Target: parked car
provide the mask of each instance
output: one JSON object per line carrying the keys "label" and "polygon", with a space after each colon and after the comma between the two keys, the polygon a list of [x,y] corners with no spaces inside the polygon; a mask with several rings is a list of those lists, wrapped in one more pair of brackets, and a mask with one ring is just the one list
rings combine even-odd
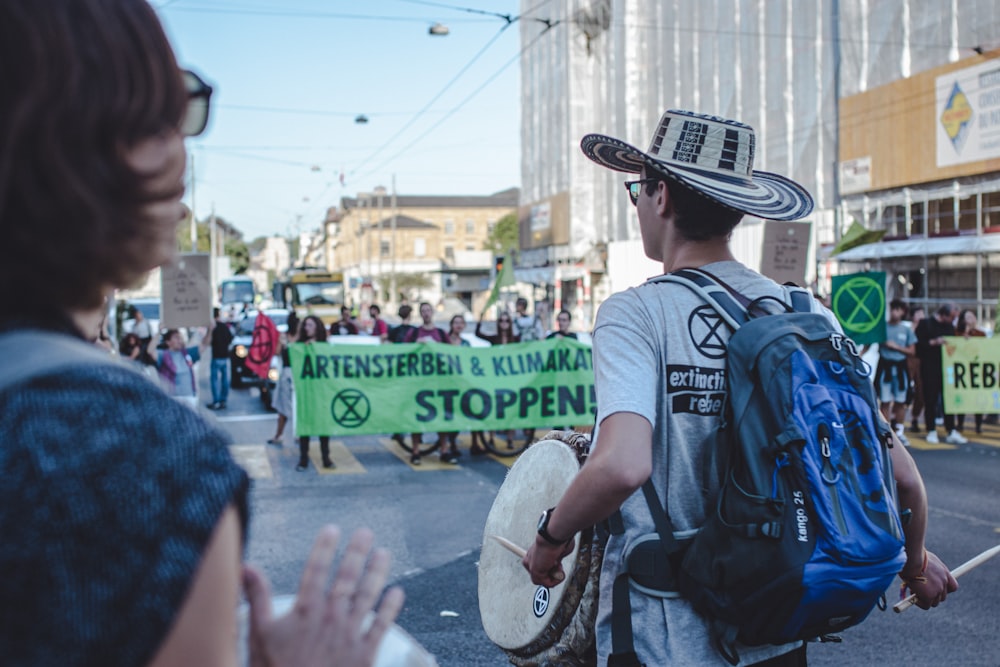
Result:
{"label": "parked car", "polygon": [[161,302],[160,298],[136,298],[124,302],[124,311],[126,315],[122,322],[122,335],[133,332],[135,325],[135,318],[133,314],[136,310],[140,311],[145,319],[149,324],[151,333],[155,336],[160,332]]}
{"label": "parked car", "polygon": [[[280,354],[276,354],[272,357],[267,377],[263,379],[246,366],[246,361],[250,352],[258,311],[250,310],[235,324],[233,340],[230,345],[231,377],[231,388],[240,389],[256,386],[260,391],[261,400],[265,407],[270,409],[274,390],[281,368]],[[275,324],[280,334],[284,336],[287,332],[287,322],[290,311],[283,309],[267,309],[263,311]]]}

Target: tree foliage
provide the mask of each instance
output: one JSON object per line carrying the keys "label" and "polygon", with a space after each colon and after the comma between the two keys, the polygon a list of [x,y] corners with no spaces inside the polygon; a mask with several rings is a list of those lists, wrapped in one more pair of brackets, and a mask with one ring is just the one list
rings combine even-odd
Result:
{"label": "tree foliage", "polygon": [[[177,229],[178,252],[187,253],[191,252],[211,253],[210,224],[208,220],[196,223],[197,244],[192,252],[191,236],[191,218],[189,214]],[[224,242],[224,251],[230,260],[230,266],[235,274],[243,274],[249,267],[250,252],[246,244],[240,238],[227,238]]]}
{"label": "tree foliage", "polygon": [[505,254],[510,248],[519,249],[519,221],[517,212],[515,211],[502,217],[496,224],[484,244],[484,249],[489,250],[495,254]]}

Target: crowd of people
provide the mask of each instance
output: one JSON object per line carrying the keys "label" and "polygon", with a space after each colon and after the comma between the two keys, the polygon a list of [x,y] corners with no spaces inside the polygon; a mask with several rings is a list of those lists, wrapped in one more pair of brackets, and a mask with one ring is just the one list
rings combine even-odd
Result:
{"label": "crowd of people", "polygon": [[[927,442],[934,444],[942,442],[937,425],[943,425],[944,434],[943,441],[949,444],[965,444],[969,440],[964,434],[965,414],[947,414],[942,403],[944,384],[941,350],[947,336],[983,337],[987,334],[979,327],[976,314],[970,309],[960,310],[953,302],[945,302],[938,307],[932,317],[927,317],[924,307],[916,306],[911,309],[902,300],[891,300],[886,340],[879,345],[879,359],[874,378],[876,392],[883,414],[903,444],[909,444],[905,432],[906,416],[909,411],[911,433],[923,433]],[[980,434],[985,420],[984,414],[974,414],[975,433]],[[919,422],[923,415],[925,432],[921,430]]]}

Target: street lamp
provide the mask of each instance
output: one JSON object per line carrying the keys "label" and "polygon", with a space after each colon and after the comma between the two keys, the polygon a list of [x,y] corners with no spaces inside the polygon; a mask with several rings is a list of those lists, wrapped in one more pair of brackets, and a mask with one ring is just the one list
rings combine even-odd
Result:
{"label": "street lamp", "polygon": [[447,36],[450,32],[448,27],[440,23],[436,23],[429,28],[429,34],[433,36]]}

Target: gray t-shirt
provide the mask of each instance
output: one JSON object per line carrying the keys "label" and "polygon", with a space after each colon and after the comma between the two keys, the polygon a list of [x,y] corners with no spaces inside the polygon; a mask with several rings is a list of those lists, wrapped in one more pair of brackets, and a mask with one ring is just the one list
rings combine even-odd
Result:
{"label": "gray t-shirt", "polygon": [[[718,425],[725,389],[725,351],[731,333],[709,304],[683,285],[648,283],[611,296],[600,308],[593,334],[593,348],[599,423],[613,413],[628,412],[643,416],[653,427],[653,479],[662,503],[666,486],[670,518],[678,537],[691,536],[704,522],[711,502],[719,487],[719,479],[706,479],[704,441]],[[631,602],[635,647],[641,662],[650,665],[728,665],[712,645],[706,623],[683,598],[661,599],[631,589]],[[611,650],[611,617],[612,588],[628,546],[640,536],[656,532],[642,492],[637,490],[621,507],[626,533],[610,537],[603,562],[597,632],[599,663],[604,665]],[[702,267],[751,299],[769,294],[787,301],[781,286],[733,260]],[[758,662],[798,647],[799,643],[778,646],[738,647],[742,665]],[[814,300],[815,310],[824,313],[835,322],[832,315]]]}
{"label": "gray t-shirt", "polygon": [[[886,342],[891,341],[900,346],[905,347],[916,343],[916,335],[910,327],[901,322],[896,324],[887,323],[886,332]],[[882,359],[892,362],[904,361],[907,357],[905,353],[881,345],[879,348],[879,354]]]}

